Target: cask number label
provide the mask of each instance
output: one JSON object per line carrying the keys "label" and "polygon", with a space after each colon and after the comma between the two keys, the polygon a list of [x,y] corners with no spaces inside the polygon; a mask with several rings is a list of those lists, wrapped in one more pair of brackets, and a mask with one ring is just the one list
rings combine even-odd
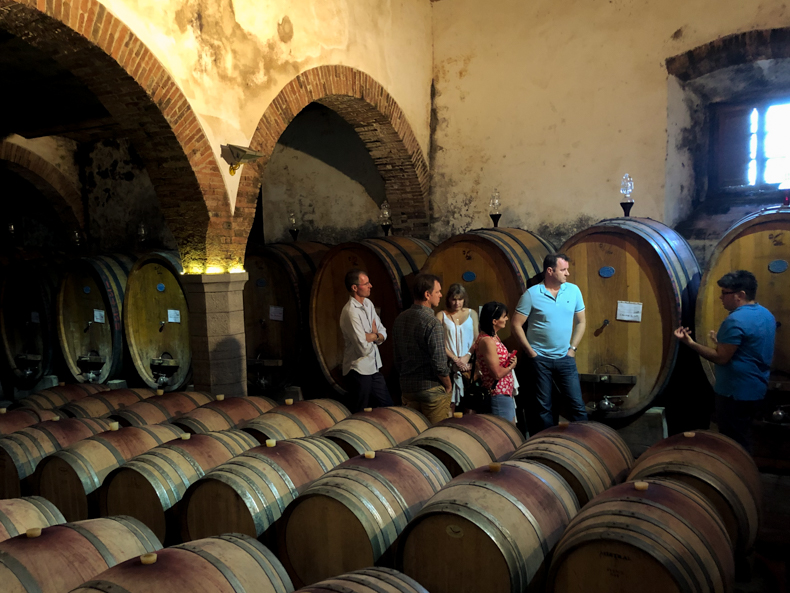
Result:
{"label": "cask number label", "polygon": [[103,310],[94,309],[93,314],[93,322],[96,323],[105,323],[105,311]]}

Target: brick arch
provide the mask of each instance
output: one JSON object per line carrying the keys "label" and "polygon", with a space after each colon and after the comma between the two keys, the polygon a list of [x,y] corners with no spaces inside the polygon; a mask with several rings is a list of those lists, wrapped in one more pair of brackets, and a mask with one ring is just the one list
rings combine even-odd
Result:
{"label": "brick arch", "polygon": [[673,57],[666,59],[667,72],[685,82],[695,79],[723,68],[747,64],[760,60],[781,59],[790,58],[790,28],[779,28],[775,29],[754,30],[723,37]]}
{"label": "brick arch", "polygon": [[234,219],[234,241],[245,242],[251,227],[261,175],[273,152],[278,139],[298,113],[310,103],[317,102],[335,111],[353,127],[365,144],[385,182],[386,196],[392,208],[395,228],[399,233],[428,238],[429,232],[429,170],[418,142],[404,114],[392,96],[376,81],[364,72],[345,66],[321,66],[303,72],[287,84],[264,112],[251,141],[251,148],[268,155],[256,163],[258,167],[247,167],[241,180]]}
{"label": "brick arch", "polygon": [[40,156],[26,148],[3,140],[0,144],[0,161],[6,162],[9,170],[17,174],[33,185],[47,200],[51,204],[59,218],[69,230],[78,230],[84,226],[83,207],[80,192],[60,170]]}
{"label": "brick arch", "polygon": [[157,58],[131,30],[96,0],[0,0],[0,27],[46,54],[77,77],[97,98],[113,117],[122,135],[130,139],[144,162],[159,199],[164,216],[178,242],[185,268],[210,262],[218,263],[237,258],[231,248],[230,205],[218,164],[201,125],[183,93]]}

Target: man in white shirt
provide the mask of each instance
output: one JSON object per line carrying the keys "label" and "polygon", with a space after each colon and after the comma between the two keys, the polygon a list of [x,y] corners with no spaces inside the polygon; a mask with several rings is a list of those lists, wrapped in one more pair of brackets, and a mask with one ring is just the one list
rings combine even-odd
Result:
{"label": "man in white shirt", "polygon": [[356,406],[355,412],[360,411],[367,407],[380,407],[393,405],[384,377],[379,370],[382,365],[379,347],[387,338],[386,330],[369,298],[372,286],[368,276],[362,270],[354,269],[345,274],[345,285],[349,293],[349,300],[343,308],[340,317],[340,326],[344,339],[343,374],[346,378],[346,384],[351,396],[352,407]]}

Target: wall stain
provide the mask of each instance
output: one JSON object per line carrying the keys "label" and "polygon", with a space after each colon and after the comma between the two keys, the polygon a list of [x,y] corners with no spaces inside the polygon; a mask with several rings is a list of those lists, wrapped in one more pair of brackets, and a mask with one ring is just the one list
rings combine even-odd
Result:
{"label": "wall stain", "polygon": [[277,26],[278,36],[283,43],[289,43],[293,39],[294,31],[290,18],[286,14]]}

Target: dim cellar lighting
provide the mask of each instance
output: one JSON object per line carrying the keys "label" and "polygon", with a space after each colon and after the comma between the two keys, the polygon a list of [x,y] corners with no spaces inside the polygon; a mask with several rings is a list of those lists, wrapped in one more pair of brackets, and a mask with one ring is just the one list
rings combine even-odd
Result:
{"label": "dim cellar lighting", "polygon": [[225,273],[225,269],[223,267],[217,266],[210,266],[206,268],[205,273],[208,274],[220,274]]}
{"label": "dim cellar lighting", "polygon": [[497,188],[495,188],[491,195],[489,203],[489,216],[491,219],[495,228],[497,228],[501,215],[500,209],[501,207],[500,195]]}
{"label": "dim cellar lighting", "polygon": [[620,192],[623,196],[620,202],[625,217],[630,216],[630,212],[634,204],[634,201],[631,195],[634,189],[634,183],[632,177],[627,173],[622,177]]}
{"label": "dim cellar lighting", "polygon": [[293,241],[296,241],[299,233],[299,230],[297,226],[296,219],[295,211],[291,210],[288,213],[288,218],[290,226],[289,228],[289,232],[292,237]]}
{"label": "dim cellar lighting", "polygon": [[138,238],[141,243],[146,241],[148,237],[148,231],[146,226],[144,222],[140,222],[137,228],[137,234]]}
{"label": "dim cellar lighting", "polygon": [[380,207],[379,219],[379,223],[383,231],[384,231],[385,237],[388,236],[392,226],[392,222],[390,206],[386,198],[382,203]]}

